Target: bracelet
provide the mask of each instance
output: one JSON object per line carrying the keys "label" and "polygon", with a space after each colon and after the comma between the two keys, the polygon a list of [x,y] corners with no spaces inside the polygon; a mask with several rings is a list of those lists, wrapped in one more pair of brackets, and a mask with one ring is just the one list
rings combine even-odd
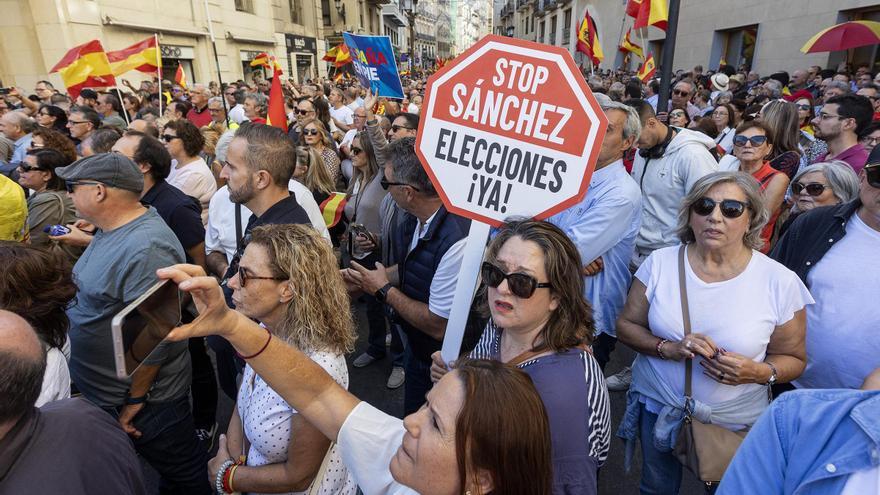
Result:
{"label": "bracelet", "polygon": [[655,350],[658,355],[662,360],[666,360],[668,358],[663,354],[662,350],[662,346],[667,343],[670,342],[666,339],[661,339],[657,344]]}
{"label": "bracelet", "polygon": [[229,493],[235,493],[235,490],[233,484],[234,475],[235,471],[239,465],[237,463],[233,465],[229,471],[228,480],[228,485]]}
{"label": "bracelet", "polygon": [[237,352],[236,353],[239,358],[246,360],[254,358],[260,355],[268,346],[272,338],[271,332],[267,328],[268,338],[266,342],[261,349],[254,354],[248,356],[244,356]]}
{"label": "bracelet", "polygon": [[135,405],[145,403],[147,399],[147,395],[143,395],[139,397],[132,397],[127,395],[125,399],[124,400],[124,404],[127,405]]}
{"label": "bracelet", "polygon": [[215,491],[220,494],[227,493],[231,493],[225,491],[224,483],[224,479],[226,472],[234,463],[230,458],[222,464],[217,473],[215,477]]}

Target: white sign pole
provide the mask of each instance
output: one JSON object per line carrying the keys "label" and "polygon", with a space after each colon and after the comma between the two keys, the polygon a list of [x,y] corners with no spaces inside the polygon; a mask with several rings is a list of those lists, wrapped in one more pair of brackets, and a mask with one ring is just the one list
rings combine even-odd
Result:
{"label": "white sign pole", "polygon": [[444,362],[449,363],[458,359],[465,330],[484,253],[490,230],[490,225],[472,220],[460,269],[454,297],[441,352]]}

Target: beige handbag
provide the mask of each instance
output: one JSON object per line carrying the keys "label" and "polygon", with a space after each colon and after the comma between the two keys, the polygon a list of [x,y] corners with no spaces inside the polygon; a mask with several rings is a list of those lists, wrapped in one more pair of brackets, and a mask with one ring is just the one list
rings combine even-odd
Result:
{"label": "beige handbag", "polygon": [[[685,359],[685,408],[686,416],[679,432],[673,452],[678,461],[702,481],[708,484],[719,482],[744,438],[748,430],[734,432],[720,426],[703,423],[693,417],[690,408],[692,393],[692,377],[693,359]],[[686,245],[682,245],[679,252],[679,280],[682,315],[685,337],[691,333],[691,326],[686,286],[685,265]]]}

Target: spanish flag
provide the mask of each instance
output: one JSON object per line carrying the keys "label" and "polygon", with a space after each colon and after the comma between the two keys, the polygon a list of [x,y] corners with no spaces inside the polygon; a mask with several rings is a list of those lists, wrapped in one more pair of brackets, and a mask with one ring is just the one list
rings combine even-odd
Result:
{"label": "spanish flag", "polygon": [[333,63],[333,65],[337,68],[352,62],[349,48],[343,43],[340,44],[327,51],[322,60]]}
{"label": "spanish flag", "polygon": [[125,49],[115,51],[107,52],[107,56],[110,63],[111,69],[114,75],[118,76],[126,72],[133,70],[146,73],[158,73],[161,66],[161,58],[159,54],[159,49],[156,37],[152,36]]}
{"label": "spanish flag", "polygon": [[187,88],[186,77],[181,65],[179,62],[174,78],[175,82],[183,88]]}
{"label": "spanish flag", "polygon": [[598,34],[595,22],[587,10],[581,23],[578,32],[577,50],[587,55],[594,66],[598,66],[600,62],[605,58],[600,45]]}
{"label": "spanish flag", "polygon": [[50,73],[59,72],[70,96],[74,99],[78,97],[81,90],[88,87],[112,87],[117,85],[106,54],[99,40],[93,40],[70,49],[65,56],[51,69]]}
{"label": "spanish flag", "polygon": [[626,15],[635,18],[637,18],[643,0],[628,0],[626,7]]}
{"label": "spanish flag", "polygon": [[634,54],[638,56],[644,61],[644,52],[641,46],[638,45],[631,40],[631,29],[629,29],[626,34],[620,47],[619,46],[619,50],[623,52],[629,52]]}
{"label": "spanish flag", "polygon": [[260,53],[256,58],[251,61],[251,66],[262,66],[273,71],[273,77],[271,83],[269,96],[267,118],[267,125],[278,127],[287,133],[288,129],[286,115],[284,105],[284,97],[281,84],[282,69],[276,58],[266,53]]}
{"label": "spanish flag", "polygon": [[637,76],[642,82],[646,82],[652,78],[653,78],[656,72],[656,68],[654,60],[653,55],[649,55],[648,57],[642,65],[639,70]]}
{"label": "spanish flag", "polygon": [[327,227],[331,228],[337,225],[341,219],[347,200],[347,194],[343,192],[332,192],[330,196],[319,205],[324,220]]}
{"label": "spanish flag", "polygon": [[640,8],[633,27],[636,29],[644,28],[648,26],[654,26],[665,31],[668,23],[668,7],[667,0],[642,0]]}

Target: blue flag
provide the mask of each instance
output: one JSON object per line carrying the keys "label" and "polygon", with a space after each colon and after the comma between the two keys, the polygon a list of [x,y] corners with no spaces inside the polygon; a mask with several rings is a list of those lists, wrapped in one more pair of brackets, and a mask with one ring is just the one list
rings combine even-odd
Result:
{"label": "blue flag", "polygon": [[374,36],[356,35],[345,32],[344,40],[350,51],[356,76],[363,87],[369,88],[380,96],[395,98],[403,98],[403,91],[394,54],[389,36]]}

